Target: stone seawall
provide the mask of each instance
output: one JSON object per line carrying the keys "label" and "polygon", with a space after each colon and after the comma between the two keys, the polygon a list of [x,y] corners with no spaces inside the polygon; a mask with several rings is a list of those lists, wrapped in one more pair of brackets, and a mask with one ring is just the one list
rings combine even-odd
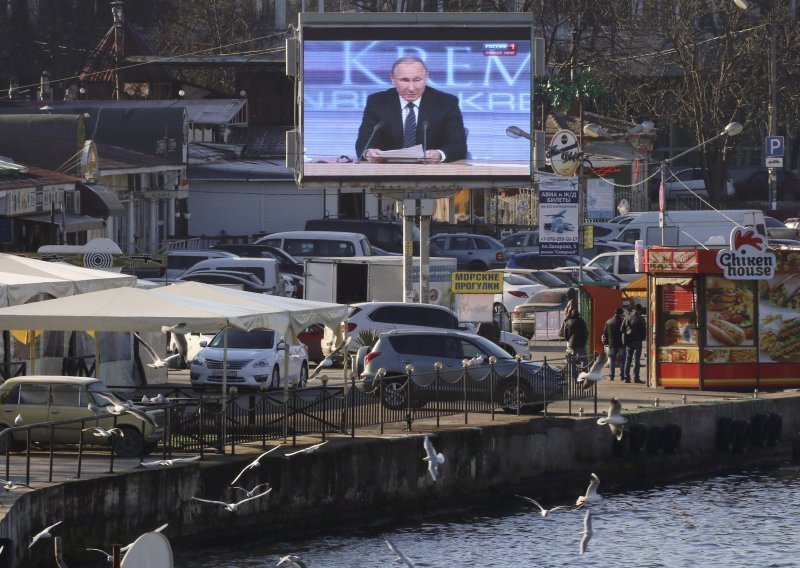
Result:
{"label": "stone seawall", "polygon": [[[165,533],[173,542],[209,544],[226,539],[260,539],[329,529],[378,524],[456,510],[518,492],[551,502],[560,498],[571,501],[584,491],[591,471],[601,478],[600,493],[636,483],[654,483],[792,460],[800,422],[800,395],[792,393],[772,397],[625,411],[630,427],[641,432],[670,424],[680,426],[681,442],[672,454],[663,447],[650,454],[645,443],[637,454],[627,442],[616,443],[608,427],[596,424],[596,417],[507,417],[470,426],[451,425],[432,433],[421,420],[414,424],[415,432],[386,436],[334,437],[316,453],[284,457],[282,449],[263,459],[262,466],[245,473],[239,484],[250,489],[258,483],[270,483],[274,491],[266,498],[247,503],[235,514],[218,506],[192,501],[192,496],[224,501],[238,501],[244,496],[227,485],[256,454],[229,456],[209,455],[201,462],[158,469],[140,469],[98,478],[69,481],[21,495],[0,522],[0,538],[7,539],[0,567],[53,567],[52,543],[47,541],[27,550],[31,535],[59,520],[64,520],[55,533],[63,538],[66,561],[71,566],[89,566],[98,559],[83,551],[87,546],[110,550],[112,543],[129,544],[140,534],[169,522]],[[718,425],[721,418],[750,421],[753,416],[772,413],[782,416],[782,435],[775,447],[745,447],[741,453],[718,449]],[[447,460],[436,483],[429,478],[421,438],[426,431]]]}

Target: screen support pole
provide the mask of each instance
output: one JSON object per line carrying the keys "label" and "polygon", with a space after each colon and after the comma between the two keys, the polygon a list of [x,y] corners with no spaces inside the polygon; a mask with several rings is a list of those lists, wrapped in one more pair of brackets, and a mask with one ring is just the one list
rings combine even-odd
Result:
{"label": "screen support pole", "polygon": [[416,212],[416,200],[405,199],[402,203],[403,207],[402,213],[403,219],[403,301],[409,303],[413,302],[413,231]]}

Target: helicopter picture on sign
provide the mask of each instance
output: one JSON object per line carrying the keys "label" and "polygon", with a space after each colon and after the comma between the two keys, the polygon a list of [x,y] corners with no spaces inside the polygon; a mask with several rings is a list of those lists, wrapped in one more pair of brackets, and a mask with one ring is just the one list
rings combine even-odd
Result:
{"label": "helicopter picture on sign", "polygon": [[578,254],[578,178],[566,178],[541,180],[539,186],[539,216],[541,229],[539,234],[540,255],[553,255],[558,256]]}

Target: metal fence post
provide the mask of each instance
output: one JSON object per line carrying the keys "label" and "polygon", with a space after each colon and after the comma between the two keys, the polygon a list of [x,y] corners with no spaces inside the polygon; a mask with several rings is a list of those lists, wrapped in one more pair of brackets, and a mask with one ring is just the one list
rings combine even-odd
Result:
{"label": "metal fence post", "polygon": [[386,369],[381,367],[376,373],[376,380],[378,381],[379,397],[379,411],[380,433],[383,435],[384,431],[384,378],[386,373]]}
{"label": "metal fence post", "polygon": [[350,397],[350,411],[351,433],[351,438],[354,438],[355,434],[355,399],[354,395],[355,389],[355,374],[351,372]]}
{"label": "metal fence post", "polygon": [[327,405],[327,386],[328,380],[327,375],[321,379],[322,383],[322,394],[323,398],[322,403],[322,439],[323,443],[326,439],[327,423],[327,413],[326,409]]}
{"label": "metal fence post", "polygon": [[412,377],[414,370],[414,366],[411,364],[407,364],[405,368],[407,377],[406,388],[406,394],[407,410],[406,417],[407,429],[410,433],[412,427],[413,418],[412,413]]}
{"label": "metal fence post", "polygon": [[440,372],[443,365],[441,361],[434,361],[434,369],[436,374],[435,379],[435,396],[436,418],[436,426],[438,431],[440,425],[440,407],[439,400],[440,378]]}
{"label": "metal fence post", "polygon": [[519,416],[521,415],[520,392],[521,366],[521,357],[517,354],[516,360],[517,362],[515,372],[516,390],[515,388],[516,408],[516,415]]}
{"label": "metal fence post", "polygon": [[490,366],[489,380],[490,382],[490,395],[491,417],[492,421],[496,420],[495,419],[495,411],[494,388],[495,366],[497,359],[494,355],[490,356],[488,361]]}
{"label": "metal fence post", "polygon": [[470,363],[470,359],[462,359],[463,373],[463,399],[464,421],[464,425],[468,424],[467,394],[467,389],[468,367]]}

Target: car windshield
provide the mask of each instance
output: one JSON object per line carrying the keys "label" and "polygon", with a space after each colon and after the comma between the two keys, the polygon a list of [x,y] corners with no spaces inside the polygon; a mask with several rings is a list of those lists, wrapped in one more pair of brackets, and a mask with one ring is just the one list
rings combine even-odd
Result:
{"label": "car windshield", "polygon": [[537,282],[548,287],[561,287],[564,282],[557,277],[549,273],[545,272],[537,272],[535,273],[531,273],[530,278],[536,282]]}
{"label": "car windshield", "polygon": [[764,219],[765,219],[765,223],[767,227],[776,228],[786,228],[786,225],[778,220],[772,217],[765,216]]}
{"label": "car windshield", "polygon": [[[274,341],[274,330],[258,330],[247,332],[239,330],[229,330],[227,333],[227,347],[230,349],[268,349],[273,347]],[[210,342],[209,347],[223,348],[225,332],[219,332]]]}

